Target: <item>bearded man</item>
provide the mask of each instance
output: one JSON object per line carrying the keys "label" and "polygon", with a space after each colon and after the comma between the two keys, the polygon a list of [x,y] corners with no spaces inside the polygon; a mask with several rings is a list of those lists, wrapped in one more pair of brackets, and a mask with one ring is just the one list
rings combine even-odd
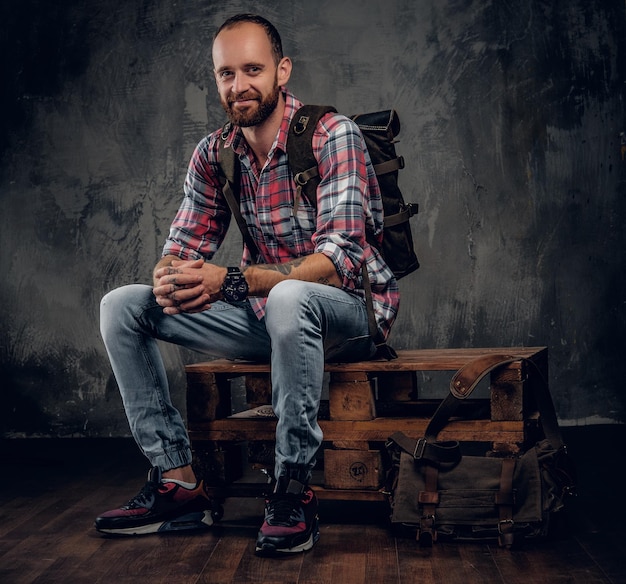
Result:
{"label": "bearded man", "polygon": [[[366,229],[381,236],[383,216],[378,183],[360,131],[350,119],[332,112],[319,121],[311,140],[320,175],[316,207],[300,194],[289,167],[286,146],[290,124],[301,104],[287,89],[293,62],[283,55],[280,35],[271,23],[257,15],[241,14],[228,19],[215,34],[212,49],[215,80],[221,103],[231,124],[226,132],[221,127],[200,141],[192,156],[184,185],[184,196],[153,274],[153,286],[131,284],[109,292],[101,301],[101,331],[133,436],[152,467],[143,490],[122,507],[101,514],[94,524],[100,532],[132,535],[211,525],[211,505],[202,483],[194,475],[189,439],[182,417],[171,402],[165,369],[157,344],[159,340],[181,345],[213,357],[271,362],[272,405],[277,418],[274,481],[256,543],[256,553],[264,555],[309,551],[319,538],[317,500],[308,482],[323,438],[317,419],[326,360],[353,361],[371,358],[377,349],[370,335],[361,270],[366,269],[370,280],[378,331],[386,339],[397,313],[399,295],[396,280],[376,249],[366,241]],[[240,166],[240,210],[258,251],[258,258],[245,246],[239,266],[220,266],[211,261],[224,239],[231,217],[219,180],[219,148],[232,148]]]}

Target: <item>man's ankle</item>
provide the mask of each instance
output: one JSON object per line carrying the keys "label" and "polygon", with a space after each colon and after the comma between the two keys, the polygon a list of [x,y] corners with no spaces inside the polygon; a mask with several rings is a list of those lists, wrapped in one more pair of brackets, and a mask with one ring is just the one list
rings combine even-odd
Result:
{"label": "man's ankle", "polygon": [[164,478],[177,480],[192,484],[197,484],[197,479],[191,465],[187,465],[185,466],[176,468],[165,471],[162,472],[162,477]]}

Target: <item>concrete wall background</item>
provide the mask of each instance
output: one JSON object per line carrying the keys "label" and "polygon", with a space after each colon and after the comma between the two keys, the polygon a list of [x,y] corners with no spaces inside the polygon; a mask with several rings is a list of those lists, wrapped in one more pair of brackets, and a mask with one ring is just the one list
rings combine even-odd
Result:
{"label": "concrete wall background", "polygon": [[[549,346],[552,392],[563,424],[626,420],[626,403],[620,377],[625,346],[626,301],[623,253],[625,248],[626,162],[621,160],[619,132],[625,129],[626,14],[623,0],[520,1],[486,0],[205,1],[109,0],[7,0],[0,8],[2,67],[0,130],[0,313],[2,402],[0,430],[4,435],[119,436],[129,432],[98,330],[98,300],[110,288],[135,281],[147,282],[178,204],[187,161],[196,142],[224,121],[213,84],[210,59],[211,33],[226,17],[241,11],[259,11],[276,24],[295,66],[290,87],[304,102],[333,104],[346,114],[395,107],[403,123],[398,150],[409,160],[401,179],[406,198],[421,204],[414,234],[423,268],[402,282],[402,312],[391,339],[396,348],[537,345]],[[199,356],[163,346],[177,402],[184,406],[184,363]],[[234,232],[221,257],[237,259],[239,242]]]}

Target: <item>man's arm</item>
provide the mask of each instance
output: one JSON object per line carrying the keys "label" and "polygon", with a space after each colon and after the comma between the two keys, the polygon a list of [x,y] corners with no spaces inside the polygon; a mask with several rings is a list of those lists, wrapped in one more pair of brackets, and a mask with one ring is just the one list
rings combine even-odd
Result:
{"label": "man's arm", "polygon": [[341,287],[341,280],[332,261],[325,255],[321,253],[314,253],[279,264],[268,264],[254,265],[245,269],[244,274],[249,287],[249,295],[254,296],[267,296],[272,287],[284,280],[293,279],[319,283],[336,287]]}
{"label": "man's arm", "polygon": [[[221,298],[221,287],[227,272],[227,268],[199,260],[184,261],[174,256],[164,256],[154,269],[154,293],[158,304],[163,307],[166,314],[174,314],[199,312],[210,308],[210,303]],[[244,272],[251,296],[265,297],[276,284],[284,280],[293,279],[319,283],[337,287],[341,287],[341,280],[332,261],[325,254],[316,253],[279,264],[268,264],[249,266]]]}

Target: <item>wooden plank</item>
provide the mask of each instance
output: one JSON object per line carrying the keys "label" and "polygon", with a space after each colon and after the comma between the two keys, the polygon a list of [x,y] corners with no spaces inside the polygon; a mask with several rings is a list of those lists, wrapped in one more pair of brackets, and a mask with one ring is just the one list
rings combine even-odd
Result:
{"label": "wooden plank", "polygon": [[312,553],[304,554],[302,572],[298,580],[299,584],[343,584],[373,582],[371,583],[393,582],[393,580],[369,580],[370,576],[367,572],[367,554],[366,549],[368,544],[364,526],[345,525],[342,530],[324,530],[319,542],[315,547]]}
{"label": "wooden plank", "polygon": [[[451,371],[459,369],[473,359],[486,354],[503,354],[525,358],[539,358],[542,353],[547,352],[547,347],[511,347],[503,348],[496,348],[421,349],[398,351],[398,359],[390,360],[373,360],[350,363],[325,363],[326,372],[393,371]],[[190,372],[208,372],[229,374],[235,376],[247,373],[261,373],[270,371],[270,364],[220,359],[187,365],[186,370]]]}
{"label": "wooden plank", "polygon": [[332,378],[329,387],[329,398],[330,416],[332,420],[370,420],[375,418],[376,414],[375,397],[369,380],[365,380],[339,381]]}
{"label": "wooden plank", "polygon": [[[235,578],[236,573],[245,556],[251,552],[250,546],[251,542],[250,534],[247,532],[234,534],[231,529],[231,533],[221,538],[219,543],[210,555],[211,570],[202,570],[196,584],[230,584],[237,581]],[[178,581],[173,576],[172,581]],[[205,559],[207,554],[202,554]]]}
{"label": "wooden plank", "polygon": [[419,548],[415,539],[406,537],[402,538],[396,537],[397,562],[398,580],[399,584],[437,584],[445,582],[436,579],[434,572],[434,566],[436,562],[444,562],[452,571],[455,567],[454,565],[450,565],[448,557],[440,557],[438,550]]}
{"label": "wooden plank", "polygon": [[[344,500],[364,502],[384,502],[387,500],[386,495],[377,490],[339,489],[334,489],[328,488],[321,484],[314,481],[311,484],[318,499],[331,501],[340,500]],[[206,487],[208,496],[218,499],[235,498],[260,498],[265,496],[268,488],[267,483],[251,482],[236,482],[229,485],[218,487]]]}
{"label": "wooden plank", "polygon": [[[376,441],[383,442],[396,431],[401,431],[411,437],[416,438],[422,437],[429,422],[429,418],[377,418],[373,420],[359,421],[339,421],[319,420],[325,439],[329,441]],[[207,423],[196,423],[188,429],[192,440],[210,440],[221,441],[244,440],[273,440],[275,436],[276,419],[222,419]],[[517,442],[524,440],[524,421],[504,421],[492,422],[485,420],[452,420],[438,436],[440,440],[450,440],[500,442]]]}
{"label": "wooden plank", "polygon": [[253,537],[250,541],[247,549],[242,556],[239,565],[232,581],[236,584],[254,582],[272,584],[298,584],[301,572],[301,567],[306,554],[300,553],[286,554],[277,561],[275,558],[266,558],[256,556],[254,552],[255,542]]}

